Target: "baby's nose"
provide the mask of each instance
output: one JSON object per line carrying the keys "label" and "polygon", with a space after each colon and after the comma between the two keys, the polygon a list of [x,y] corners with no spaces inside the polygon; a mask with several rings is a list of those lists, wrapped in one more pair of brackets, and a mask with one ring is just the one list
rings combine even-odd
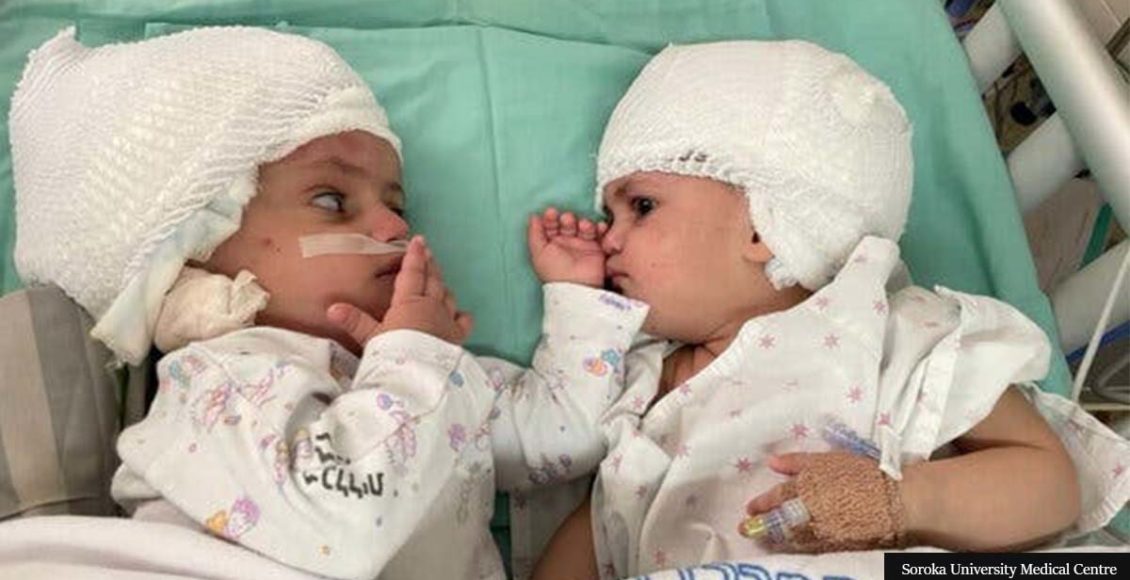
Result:
{"label": "baby's nose", "polygon": [[409,231],[409,226],[405,219],[399,214],[383,205],[379,205],[373,211],[369,224],[370,234],[374,239],[381,241],[387,241],[406,238]]}
{"label": "baby's nose", "polygon": [[618,253],[622,250],[623,237],[622,230],[618,228],[614,225],[601,237],[600,244],[602,251],[606,254],[613,254]]}

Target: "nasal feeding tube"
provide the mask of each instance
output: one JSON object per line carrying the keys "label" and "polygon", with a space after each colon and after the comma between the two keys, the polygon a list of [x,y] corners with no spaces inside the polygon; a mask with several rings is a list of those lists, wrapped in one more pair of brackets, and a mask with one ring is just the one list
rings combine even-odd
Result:
{"label": "nasal feeding tube", "polygon": [[[801,498],[792,498],[766,513],[749,517],[743,521],[740,527],[741,535],[753,539],[765,537],[771,542],[779,544],[787,540],[791,529],[804,525],[812,518]],[[832,446],[851,453],[867,457],[877,461],[880,459],[880,452],[873,442],[861,437],[850,428],[838,420],[830,419],[822,429],[822,438]]]}
{"label": "nasal feeding tube", "polygon": [[405,253],[408,240],[396,240],[389,242],[382,242],[365,235],[355,233],[345,234],[327,233],[299,237],[299,245],[302,256],[306,258],[330,254],[366,254],[373,255],[399,253]]}

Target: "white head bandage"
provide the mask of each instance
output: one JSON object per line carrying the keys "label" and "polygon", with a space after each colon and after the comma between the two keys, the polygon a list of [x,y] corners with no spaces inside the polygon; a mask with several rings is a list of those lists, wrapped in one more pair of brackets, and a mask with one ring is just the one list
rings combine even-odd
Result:
{"label": "white head bandage", "polygon": [[399,155],[401,146],[368,86],[330,47],[308,38],[263,29],[213,26],[137,42],[89,48],[77,43],[70,27],[33,52],[11,101],[10,123],[16,203],[15,263],[25,283],[56,284],[96,318],[93,335],[106,343],[122,361],[139,362],[148,352],[162,302],[187,259],[206,260],[211,251],[239,228],[243,207],[255,193],[259,166],[282,158],[312,139],[358,129],[388,141]]}
{"label": "white head bandage", "polygon": [[776,257],[766,268],[766,275],[779,288],[794,282],[813,290],[829,282],[863,236],[874,235],[897,241],[905,225],[913,179],[911,127],[903,110],[887,86],[846,57],[804,41],[735,41],[667,47],[649,62],[619,102],[608,123],[600,146],[597,171],[597,208],[607,183],[635,172],[653,171],[711,178],[740,186],[748,197],[751,222]]}
{"label": "white head bandage", "polygon": [[303,257],[312,257],[330,254],[370,254],[374,255],[396,253],[405,253],[407,245],[407,240],[397,240],[390,242],[382,242],[361,234],[331,234],[305,235],[299,238],[300,249]]}

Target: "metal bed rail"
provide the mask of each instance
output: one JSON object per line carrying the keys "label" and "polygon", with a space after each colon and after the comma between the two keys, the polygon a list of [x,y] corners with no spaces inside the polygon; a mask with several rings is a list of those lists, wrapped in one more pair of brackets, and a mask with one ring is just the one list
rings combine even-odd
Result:
{"label": "metal bed rail", "polygon": [[[1056,107],[1056,112],[1007,156],[1007,164],[1021,208],[1026,211],[1037,206],[1083,169],[1088,168],[1122,228],[1130,232],[1130,88],[1103,44],[1091,32],[1087,22],[1072,0],[997,0],[962,42],[979,89],[984,93],[1023,51]],[[1123,242],[1065,281],[1051,296],[1064,351],[1072,351],[1087,343],[1100,319],[1105,301],[1130,245]],[[1110,319],[1103,332],[1130,320],[1130,288],[1123,287],[1114,297]]]}

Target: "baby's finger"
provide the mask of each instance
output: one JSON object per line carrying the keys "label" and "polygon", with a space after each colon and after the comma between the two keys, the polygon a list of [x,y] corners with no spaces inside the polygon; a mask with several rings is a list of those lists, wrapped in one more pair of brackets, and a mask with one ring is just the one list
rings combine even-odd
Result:
{"label": "baby's finger", "polygon": [[423,295],[426,281],[426,263],[423,237],[415,236],[410,241],[401,264],[401,268],[395,279],[392,300],[393,304],[410,297]]}
{"label": "baby's finger", "polygon": [[553,207],[549,207],[544,212],[542,221],[546,237],[550,239],[560,234],[560,217],[557,209]]}
{"label": "baby's finger", "polygon": [[470,313],[460,311],[455,314],[455,321],[462,333],[462,339],[466,339],[472,332],[474,325],[474,321],[473,317]]}
{"label": "baby's finger", "polygon": [[445,286],[442,269],[439,263],[430,247],[427,247],[425,253],[427,260],[428,277],[438,282],[441,286]]}
{"label": "baby's finger", "polygon": [[808,453],[785,453],[787,454],[772,455],[768,457],[767,465],[775,471],[784,475],[792,476],[797,474],[807,466],[811,459],[812,454]]}
{"label": "baby's finger", "polygon": [[767,512],[775,508],[788,499],[795,496],[795,491],[794,487],[789,481],[775,486],[769,490],[759,495],[748,502],[746,506],[746,512],[750,515],[755,515]]}
{"label": "baby's finger", "polygon": [[578,225],[579,234],[582,239],[590,241],[595,240],[597,236],[597,228],[590,220],[582,219]]}
{"label": "baby's finger", "polygon": [[444,299],[444,305],[450,315],[454,318],[458,312],[457,304],[454,295],[448,293]]}
{"label": "baby's finger", "polygon": [[445,294],[449,293],[444,277],[442,268],[437,260],[433,256],[429,268],[429,272],[432,273],[442,286]]}
{"label": "baby's finger", "polygon": [[602,238],[605,234],[608,231],[609,227],[607,222],[601,221],[596,224],[597,230],[597,237]]}
{"label": "baby's finger", "polygon": [[364,346],[370,338],[380,331],[380,323],[364,311],[351,304],[345,303],[336,303],[327,308],[326,317],[329,321],[343,330],[360,345]]}
{"label": "baby's finger", "polygon": [[527,240],[529,251],[533,254],[546,246],[548,241],[545,227],[541,218],[538,215],[534,214],[528,218],[527,233]]}
{"label": "baby's finger", "polygon": [[424,294],[439,300],[444,300],[446,296],[447,292],[442,280],[442,275],[432,253],[429,248],[426,255],[427,257],[427,271]]}
{"label": "baby's finger", "polygon": [[577,232],[577,218],[572,212],[566,212],[561,218],[561,234],[570,237],[576,236]]}

